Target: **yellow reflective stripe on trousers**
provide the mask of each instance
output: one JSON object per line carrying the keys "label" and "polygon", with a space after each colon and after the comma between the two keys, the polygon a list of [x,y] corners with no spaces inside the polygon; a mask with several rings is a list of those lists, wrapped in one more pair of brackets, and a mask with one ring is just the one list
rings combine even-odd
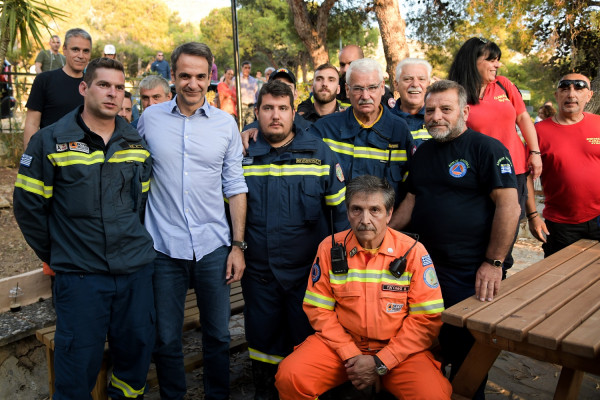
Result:
{"label": "yellow reflective stripe on trousers", "polygon": [[133,388],[123,381],[117,378],[113,373],[111,377],[111,385],[121,391],[125,397],[130,398],[135,398],[144,394],[145,386],[138,390],[133,389]]}
{"label": "yellow reflective stripe on trousers", "polygon": [[431,137],[431,136],[425,128],[423,128],[413,131],[411,131],[411,134],[414,139],[418,139],[427,140],[433,137]]}
{"label": "yellow reflective stripe on trousers", "polygon": [[275,364],[276,365],[280,363],[283,359],[285,357],[283,357],[276,355],[271,355],[264,353],[252,348],[248,347],[248,350],[250,359],[251,359],[271,364]]}
{"label": "yellow reflective stripe on trousers", "polygon": [[131,161],[145,162],[150,155],[148,151],[144,149],[127,149],[121,150],[115,152],[108,161],[109,163],[124,162],[133,162]]}
{"label": "yellow reflective stripe on trousers", "polygon": [[409,305],[409,314],[431,314],[440,313],[444,310],[444,306],[443,299],[438,299],[430,301],[421,303],[414,303]]}
{"label": "yellow reflective stripe on trousers", "polygon": [[67,152],[55,153],[51,153],[46,156],[54,166],[66,166],[80,164],[86,165],[90,165],[104,162],[105,159],[103,151],[95,151],[91,154],[87,154],[79,152],[71,151],[65,151]]}
{"label": "yellow reflective stripe on trousers", "polygon": [[244,176],[293,176],[300,175],[323,176],[329,175],[330,165],[282,165],[268,164],[266,165],[257,165],[243,166]]}
{"label": "yellow reflective stripe on trousers", "polygon": [[387,283],[409,285],[412,277],[412,273],[405,271],[400,278],[396,278],[387,270],[362,270],[350,269],[347,274],[334,274],[330,270],[329,278],[331,284],[344,284],[348,282],[380,283]]}
{"label": "yellow reflective stripe on trousers", "polygon": [[324,296],[323,295],[306,290],[305,293],[304,302],[313,305],[313,306],[323,308],[329,310],[333,310],[335,305],[335,299]]}
{"label": "yellow reflective stripe on trousers", "polygon": [[15,186],[20,188],[26,191],[39,195],[45,198],[51,198],[53,194],[53,186],[45,186],[43,181],[39,180],[20,174],[18,174],[16,179]]}
{"label": "yellow reflective stripe on trousers", "polygon": [[335,152],[348,155],[354,158],[359,158],[372,159],[384,161],[388,161],[388,160],[396,162],[403,161],[407,161],[406,151],[402,150],[380,149],[371,147],[357,146],[347,143],[335,141],[331,139],[325,138],[322,140]]}
{"label": "yellow reflective stripe on trousers", "polygon": [[150,180],[147,181],[143,182],[142,183],[142,192],[144,193],[149,191],[150,185]]}
{"label": "yellow reflective stripe on trousers", "polygon": [[338,205],[345,200],[346,189],[345,185],[341,190],[334,194],[325,196],[325,201],[326,205],[330,206],[334,206]]}

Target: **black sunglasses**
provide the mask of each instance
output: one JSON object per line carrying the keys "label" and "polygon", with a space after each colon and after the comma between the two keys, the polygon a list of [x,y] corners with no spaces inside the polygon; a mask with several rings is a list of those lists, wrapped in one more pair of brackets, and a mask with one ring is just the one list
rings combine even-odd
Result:
{"label": "black sunglasses", "polygon": [[558,83],[557,88],[562,89],[567,89],[572,85],[574,86],[575,90],[578,90],[589,89],[588,83],[586,81],[582,80],[562,80]]}

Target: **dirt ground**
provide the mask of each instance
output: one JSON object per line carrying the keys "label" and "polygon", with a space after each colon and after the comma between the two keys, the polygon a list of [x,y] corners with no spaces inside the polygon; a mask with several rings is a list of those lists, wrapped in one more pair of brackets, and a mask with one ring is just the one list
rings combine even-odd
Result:
{"label": "dirt ground", "polygon": [[[560,367],[503,351],[490,371],[489,380],[486,390],[486,399],[491,400],[511,399],[509,400],[552,399],[560,371]],[[0,278],[12,276],[41,267],[41,263],[26,243],[14,219],[12,207],[12,195],[17,169],[0,167]],[[247,351],[232,356],[232,400],[250,399],[254,397]],[[509,274],[514,273],[543,258],[539,242],[529,236],[524,225],[514,251],[515,264]],[[600,400],[600,377],[586,374],[583,381],[578,399],[583,400]],[[203,399],[202,383],[202,370],[198,369],[187,374],[189,392],[185,399]],[[199,332],[190,332],[185,338],[186,352],[201,347]],[[243,320],[232,320],[232,335],[243,335]],[[150,399],[159,399],[157,388],[153,388],[147,396]]]}

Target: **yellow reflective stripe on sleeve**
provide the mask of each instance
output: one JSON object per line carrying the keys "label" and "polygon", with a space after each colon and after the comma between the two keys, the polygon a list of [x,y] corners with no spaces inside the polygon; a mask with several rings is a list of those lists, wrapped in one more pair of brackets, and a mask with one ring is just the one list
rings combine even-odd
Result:
{"label": "yellow reflective stripe on sleeve", "polygon": [[334,194],[325,196],[325,199],[326,205],[331,206],[336,206],[343,202],[345,199],[346,189],[345,185],[341,190]]}
{"label": "yellow reflective stripe on sleeve", "polygon": [[329,277],[331,284],[344,284],[348,282],[379,283],[388,283],[404,285],[409,285],[412,278],[412,273],[405,271],[399,279],[395,277],[387,270],[362,270],[350,269],[347,274],[339,274],[337,275],[330,272]]}
{"label": "yellow reflective stripe on sleeve", "polygon": [[428,140],[428,139],[432,138],[431,136],[425,128],[423,128],[413,131],[411,131],[411,134],[414,139]]}
{"label": "yellow reflective stripe on sleeve", "polygon": [[149,191],[150,185],[150,180],[147,181],[143,182],[142,183],[142,192],[144,193]]}
{"label": "yellow reflective stripe on sleeve", "polygon": [[136,398],[144,394],[145,386],[138,390],[133,389],[133,388],[123,381],[117,378],[113,373],[111,377],[111,381],[110,384],[121,391],[125,397],[130,398]]}
{"label": "yellow reflective stripe on sleeve", "polygon": [[276,355],[272,355],[261,352],[253,348],[249,347],[248,346],[248,350],[250,359],[251,359],[267,363],[276,365],[278,364],[282,361],[284,357]]}
{"label": "yellow reflective stripe on sleeve", "polygon": [[138,161],[139,162],[145,162],[150,155],[148,151],[144,149],[127,149],[121,150],[115,152],[108,161],[109,163],[126,162]]}
{"label": "yellow reflective stripe on sleeve", "polygon": [[95,151],[91,154],[87,154],[79,152],[71,151],[68,151],[60,153],[51,153],[46,156],[54,166],[60,166],[60,167],[79,164],[90,165],[104,162],[105,159],[103,151]]}
{"label": "yellow reflective stripe on sleeve", "polygon": [[24,190],[41,196],[45,198],[51,198],[53,194],[53,186],[45,186],[43,181],[39,180],[20,174],[18,174],[16,179],[15,186]]}
{"label": "yellow reflective stripe on sleeve", "polygon": [[332,151],[339,153],[348,155],[354,158],[374,159],[377,160],[386,161],[390,160],[396,162],[403,161],[407,161],[407,155],[406,150],[396,150],[380,149],[371,147],[357,146],[347,143],[332,140],[324,137],[323,141],[328,144]]}
{"label": "yellow reflective stripe on sleeve", "polygon": [[329,310],[333,310],[335,305],[335,299],[331,298],[306,290],[305,293],[304,302],[312,305],[316,307],[323,308]]}
{"label": "yellow reflective stripe on sleeve", "polygon": [[266,165],[255,165],[243,166],[244,176],[296,176],[301,175],[324,176],[330,175],[329,174],[330,165],[282,165],[268,164]]}
{"label": "yellow reflective stripe on sleeve", "polygon": [[440,313],[444,310],[444,306],[443,299],[438,299],[430,301],[421,303],[417,303],[409,304],[409,314],[431,314]]}

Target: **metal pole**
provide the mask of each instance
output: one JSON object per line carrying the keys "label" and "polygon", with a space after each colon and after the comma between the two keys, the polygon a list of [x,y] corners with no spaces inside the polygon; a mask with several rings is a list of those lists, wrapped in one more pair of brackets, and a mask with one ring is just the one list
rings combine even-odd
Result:
{"label": "metal pole", "polygon": [[237,11],[237,4],[236,0],[231,0],[232,23],[233,43],[234,67],[237,101],[238,127],[241,132],[242,126],[242,105],[241,96],[240,75],[241,65],[240,67],[239,48],[238,34]]}

